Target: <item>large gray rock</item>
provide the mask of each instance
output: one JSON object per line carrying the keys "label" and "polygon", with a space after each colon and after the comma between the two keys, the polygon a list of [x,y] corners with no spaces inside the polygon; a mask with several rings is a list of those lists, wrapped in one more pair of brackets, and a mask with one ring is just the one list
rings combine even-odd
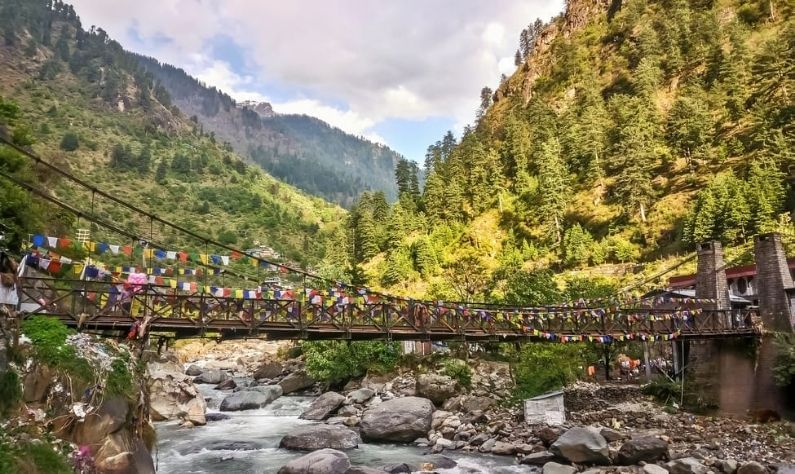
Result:
{"label": "large gray rock", "polygon": [[645,464],[642,469],[643,474],[667,474],[668,470],[656,464]]}
{"label": "large gray rock", "polygon": [[348,396],[353,403],[362,404],[368,401],[375,395],[375,391],[369,388],[361,388],[352,392]]}
{"label": "large gray rock", "polygon": [[478,411],[485,411],[494,406],[496,402],[495,402],[493,398],[476,396],[469,396],[464,398],[461,402],[461,409],[466,412],[470,413]]}
{"label": "large gray rock", "polygon": [[207,422],[205,417],[207,406],[204,398],[188,376],[182,373],[181,367],[176,364],[168,362],[164,363],[152,362],[147,365],[147,383],[150,396],[150,414],[153,421],[158,421],[182,419],[189,421],[194,425],[203,425]]}
{"label": "large gray rock", "polygon": [[404,442],[410,442],[418,438],[426,436],[431,426],[432,414],[434,410],[433,403],[428,399],[416,397],[407,397],[389,400],[365,411],[360,424],[364,439]]}
{"label": "large gray rock", "polygon": [[555,455],[549,452],[545,451],[541,451],[525,455],[520,461],[520,464],[529,465],[533,465],[542,466],[547,463],[552,461],[555,459]]}
{"label": "large gray rock", "polygon": [[282,388],[284,394],[287,394],[306,389],[314,385],[315,380],[308,375],[303,369],[290,374],[279,382],[279,384]]}
{"label": "large gray rock", "polygon": [[608,444],[603,436],[597,431],[593,429],[580,427],[570,428],[551,445],[550,452],[571,462],[581,464],[610,464]]}
{"label": "large gray rock", "polygon": [[708,472],[708,468],[696,459],[692,457],[686,457],[671,461],[665,464],[666,469],[672,474],[705,474]]}
{"label": "large gray rock", "polygon": [[364,466],[353,466],[344,473],[347,474],[384,474],[385,471]]}
{"label": "large gray rock", "polygon": [[350,461],[347,455],[340,451],[332,449],[321,449],[291,461],[281,468],[277,474],[344,474],[351,466]]}
{"label": "large gray rock", "polygon": [[577,472],[577,469],[571,466],[564,465],[553,462],[549,462],[543,465],[543,474],[573,474]]}
{"label": "large gray rock", "polygon": [[193,364],[192,364],[185,370],[185,374],[189,376],[193,376],[194,377],[199,375],[202,373],[203,369],[197,365]]}
{"label": "large gray rock", "polygon": [[218,384],[224,381],[228,378],[228,375],[224,372],[218,369],[204,369],[202,373],[193,380],[196,383],[214,384]]}
{"label": "large gray rock", "polygon": [[324,420],[327,418],[339,408],[345,400],[344,396],[335,392],[326,392],[315,399],[309,407],[300,416],[301,419],[312,420]]}
{"label": "large gray rock", "polygon": [[279,376],[283,373],[284,367],[280,362],[274,361],[265,361],[254,371],[253,376],[254,379],[273,379]]}
{"label": "large gray rock", "polygon": [[432,374],[421,374],[417,379],[416,386],[418,395],[429,399],[437,405],[441,405],[448,399],[456,395],[456,383],[451,377],[442,375]]}
{"label": "large gray rock", "polygon": [[742,464],[737,471],[737,474],[763,474],[767,473],[767,469],[761,464],[755,461],[751,461]]}
{"label": "large gray rock", "polygon": [[640,437],[631,439],[623,443],[617,454],[616,459],[617,463],[621,465],[630,465],[637,464],[641,461],[652,463],[668,457],[668,444],[664,441],[655,437],[648,436],[646,437]]}
{"label": "large gray rock", "polygon": [[237,411],[261,408],[267,405],[283,394],[280,386],[275,385],[266,387],[257,387],[257,390],[243,390],[232,394],[224,398],[220,406],[220,411]]}
{"label": "large gray rock", "polygon": [[280,447],[292,450],[299,450],[312,451],[325,448],[338,449],[352,449],[357,447],[361,442],[361,438],[357,433],[341,425],[306,425],[298,428],[292,431],[283,437],[280,443]]}

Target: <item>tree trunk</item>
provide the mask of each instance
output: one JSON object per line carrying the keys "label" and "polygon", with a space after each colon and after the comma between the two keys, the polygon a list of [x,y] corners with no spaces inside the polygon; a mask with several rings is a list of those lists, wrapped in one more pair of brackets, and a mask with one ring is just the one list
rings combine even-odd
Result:
{"label": "tree trunk", "polygon": [[645,223],[647,221],[646,218],[645,207],[643,203],[640,203],[639,207],[640,211],[641,220]]}

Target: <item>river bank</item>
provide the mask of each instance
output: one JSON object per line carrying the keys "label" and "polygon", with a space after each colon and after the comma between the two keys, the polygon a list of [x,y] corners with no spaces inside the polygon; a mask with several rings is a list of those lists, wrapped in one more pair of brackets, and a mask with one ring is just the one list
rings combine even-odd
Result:
{"label": "river bank", "polygon": [[[210,379],[214,383],[196,385],[207,405],[207,426],[184,428],[194,424],[175,421],[156,424],[159,441],[155,458],[160,472],[278,472],[282,466],[294,464],[305,452],[283,449],[285,436],[292,435],[306,451],[328,447],[341,447],[346,463],[367,468],[420,470],[427,462],[440,472],[531,472],[564,469],[633,472],[771,472],[795,464],[794,425],[784,422],[763,424],[720,417],[705,417],[683,412],[669,413],[633,387],[577,384],[566,391],[568,421],[559,427],[533,426],[524,423],[522,411],[499,402],[511,391],[507,364],[472,360],[473,382],[467,389],[430,367],[422,371],[403,370],[396,374],[372,375],[348,383],[338,394],[310,379],[300,359],[284,359],[288,352],[271,345],[264,357],[255,344],[245,346],[201,348],[179,353],[183,367],[199,381]],[[261,404],[238,412],[235,403],[251,399]],[[224,390],[214,388],[221,382]]]}

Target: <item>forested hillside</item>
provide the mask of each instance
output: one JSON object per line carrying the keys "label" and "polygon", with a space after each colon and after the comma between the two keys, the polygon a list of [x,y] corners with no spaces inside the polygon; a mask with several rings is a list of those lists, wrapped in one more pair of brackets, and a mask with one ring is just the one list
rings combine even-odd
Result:
{"label": "forested hillside", "polygon": [[[0,5],[0,124],[19,146],[27,147],[54,164],[83,178],[116,197],[131,202],[173,222],[228,244],[248,248],[257,243],[274,248],[288,259],[305,264],[316,264],[326,257],[326,248],[339,246],[335,240],[343,210],[320,199],[309,197],[252,166],[177,110],[168,92],[140,65],[137,57],[127,52],[100,28],[83,29],[73,8],[56,0],[1,0]],[[201,245],[163,227],[71,184],[6,147],[0,146],[0,167],[74,205],[81,210],[102,216],[120,227],[170,245]],[[119,236],[108,235],[108,231],[33,198],[0,178],[0,221],[11,228],[13,240],[25,239],[28,233],[73,236],[77,228],[89,228],[95,237],[118,243]]]}
{"label": "forested hillside", "polygon": [[396,199],[396,190],[392,176],[400,155],[388,148],[348,134],[318,119],[302,115],[289,115],[273,114],[269,104],[264,104],[258,109],[250,104],[238,104],[224,92],[206,86],[182,70],[147,57],[137,56],[138,61],[169,93],[180,110],[202,125],[205,131],[213,133],[221,140],[229,142],[240,155],[248,158],[276,177],[311,193],[349,208],[361,192],[368,189],[384,191],[390,200]]}
{"label": "forested hillside", "polygon": [[619,1],[570,0],[564,13],[546,25],[535,21],[521,34],[514,75],[504,78],[496,92],[484,87],[478,120],[458,139],[449,134],[429,148],[425,164],[427,179],[423,192],[403,187],[399,203],[389,208],[379,196],[366,195],[352,211],[353,269],[359,279],[411,295],[447,298],[488,298],[519,303],[544,302],[557,296],[533,293],[558,286],[550,283],[554,272],[574,287],[583,275],[608,275],[589,281],[596,290],[627,280],[628,263],[649,262],[656,266],[692,250],[693,243],[714,237],[739,247],[756,232],[776,230],[792,234],[792,184],[795,171],[795,8],[790,0],[753,1],[709,0]]}

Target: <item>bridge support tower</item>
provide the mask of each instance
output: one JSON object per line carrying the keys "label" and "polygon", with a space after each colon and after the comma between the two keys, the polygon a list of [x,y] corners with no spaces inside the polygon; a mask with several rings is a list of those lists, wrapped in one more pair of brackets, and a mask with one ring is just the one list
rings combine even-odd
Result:
{"label": "bridge support tower", "polygon": [[[792,308],[793,286],[780,238],[778,234],[766,234],[755,237],[756,283],[759,293],[759,312],[765,332],[761,338],[751,339],[720,339],[674,343],[684,369],[688,391],[708,406],[717,406],[724,413],[736,416],[745,416],[749,411],[764,410],[774,410],[781,413],[786,410],[782,391],[775,385],[772,370],[777,352],[771,330],[792,331]],[[724,318],[731,318],[731,302],[724,266],[723,250],[719,241],[700,243],[697,249],[696,297],[714,299],[715,303],[705,306],[706,310],[726,311]]]}

